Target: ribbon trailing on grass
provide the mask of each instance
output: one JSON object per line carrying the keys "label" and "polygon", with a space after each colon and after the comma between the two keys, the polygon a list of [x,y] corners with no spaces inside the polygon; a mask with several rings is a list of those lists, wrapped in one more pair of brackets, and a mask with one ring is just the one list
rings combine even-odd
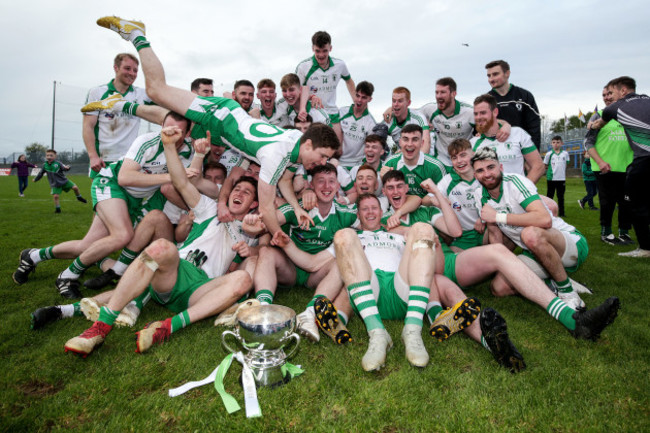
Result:
{"label": "ribbon trailing on grass", "polygon": [[[261,416],[261,411],[257,397],[256,387],[252,372],[245,362],[241,351],[236,353],[227,355],[217,368],[214,369],[210,375],[199,381],[189,382],[181,386],[168,391],[169,397],[175,397],[183,394],[191,389],[205,385],[214,382],[214,387],[221,397],[224,405],[228,413],[231,414],[241,409],[236,399],[225,390],[223,380],[231,365],[233,357],[242,364],[242,380],[247,419],[248,418]],[[287,362],[281,368],[283,376],[289,375],[293,378],[305,372],[300,367]]]}

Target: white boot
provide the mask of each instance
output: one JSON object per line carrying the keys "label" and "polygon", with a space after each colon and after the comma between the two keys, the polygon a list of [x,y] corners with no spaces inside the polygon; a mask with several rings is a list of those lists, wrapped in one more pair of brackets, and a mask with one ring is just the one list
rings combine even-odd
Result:
{"label": "white boot", "polygon": [[386,330],[382,328],[377,328],[368,332],[369,336],[369,341],[368,348],[362,360],[362,366],[365,371],[370,371],[379,370],[383,365],[384,367],[387,352],[391,349],[393,344],[390,336]]}
{"label": "white boot", "polygon": [[425,367],[429,361],[429,356],[424,346],[422,338],[422,327],[417,325],[409,324],[404,326],[401,336],[405,346],[406,358],[414,367]]}

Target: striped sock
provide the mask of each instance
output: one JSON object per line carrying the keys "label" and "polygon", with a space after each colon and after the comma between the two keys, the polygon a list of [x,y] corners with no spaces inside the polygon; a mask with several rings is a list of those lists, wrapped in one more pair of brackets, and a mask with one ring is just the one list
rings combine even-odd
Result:
{"label": "striped sock", "polygon": [[47,260],[54,259],[53,252],[52,253],[53,247],[54,246],[52,246],[44,248],[33,251],[30,253],[30,257],[34,263],[35,264],[36,264],[42,261]]}
{"label": "striped sock", "polygon": [[423,317],[425,313],[429,296],[430,290],[428,287],[420,286],[410,286],[406,317],[405,318],[404,325],[410,324],[422,327],[423,325]]}
{"label": "striped sock", "polygon": [[383,329],[384,327],[380,317],[375,299],[370,285],[370,281],[364,281],[353,284],[348,287],[350,298],[356,307],[367,328],[368,331],[375,329]]}
{"label": "striped sock", "polygon": [[85,270],[90,267],[82,263],[79,257],[77,257],[68,268],[61,273],[59,277],[66,279],[78,279]]}
{"label": "striped sock", "polygon": [[133,43],[137,51],[139,51],[144,48],[150,47],[150,43],[149,42],[145,37],[144,35],[140,36],[137,36],[133,41]]}
{"label": "striped sock", "polygon": [[443,310],[443,306],[442,308],[440,301],[432,301],[427,304],[427,307],[426,314],[432,324],[435,320]]}
{"label": "striped sock", "polygon": [[131,302],[135,304],[137,308],[141,311],[151,298],[151,296],[148,290],[145,290],[142,294],[137,297],[132,301]]}
{"label": "striped sock", "polygon": [[118,275],[123,275],[127,267],[134,261],[138,254],[138,252],[133,251],[127,248],[125,248],[121,251],[120,255],[115,263],[112,268],[114,272]]}
{"label": "striped sock", "polygon": [[571,284],[570,279],[567,277],[568,278],[563,281],[559,282],[556,281],[556,285],[559,293],[569,293],[573,292],[573,288]]}
{"label": "striped sock", "polygon": [[274,293],[268,290],[259,290],[255,295],[257,300],[263,305],[269,305],[273,303],[274,297]]}
{"label": "striped sock", "polygon": [[553,317],[561,323],[570,330],[575,330],[576,324],[575,319],[573,319],[573,314],[576,312],[560,299],[561,298],[556,297],[550,302],[546,308],[547,312]]}
{"label": "striped sock", "polygon": [[186,310],[171,318],[171,332],[173,333],[179,330],[184,328],[190,324],[190,318],[187,310]]}
{"label": "striped sock", "polygon": [[105,306],[102,306],[100,309],[99,317],[97,321],[100,321],[105,323],[108,325],[112,326],[114,323],[120,312],[121,311],[116,311],[112,310]]}
{"label": "striped sock", "polygon": [[343,323],[343,325],[347,326],[349,319],[345,313],[341,311],[337,311],[339,320]]}
{"label": "striped sock", "polygon": [[136,111],[139,105],[138,103],[132,102],[127,102],[129,101],[125,102],[122,108],[122,112],[130,115],[134,116],[136,115]]}
{"label": "striped sock", "polygon": [[483,336],[482,334],[480,340],[482,345],[489,351],[491,352],[491,350],[488,345],[487,342]]}
{"label": "striped sock", "polygon": [[307,308],[313,308],[316,300],[321,297],[323,297],[326,295],[318,294],[316,295],[315,295],[307,305]]}

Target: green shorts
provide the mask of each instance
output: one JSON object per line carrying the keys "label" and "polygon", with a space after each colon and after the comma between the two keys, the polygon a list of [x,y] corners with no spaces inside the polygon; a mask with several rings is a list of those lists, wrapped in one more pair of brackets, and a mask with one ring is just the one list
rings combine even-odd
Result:
{"label": "green shorts", "polygon": [[456,284],[459,285],[457,279],[455,270],[456,264],[457,253],[452,252],[444,253],[444,276],[448,278]]}
{"label": "green shorts", "polygon": [[91,194],[94,211],[98,203],[102,201],[114,198],[120,199],[126,202],[129,216],[133,224],[135,224],[142,219],[147,212],[155,209],[162,210],[166,201],[166,199],[158,189],[151,197],[145,200],[131,196],[127,191],[118,184],[117,178],[98,175],[93,180],[91,188]]}
{"label": "green shorts", "polygon": [[287,288],[291,288],[295,286],[301,286],[306,287],[307,282],[311,274],[311,273],[295,265],[294,264],[294,268],[296,272],[296,278],[294,283],[289,285],[279,285],[280,287]]}
{"label": "green shorts", "polygon": [[178,266],[176,282],[174,286],[170,292],[162,294],[157,292],[149,285],[148,289],[152,299],[173,312],[179,313],[188,309],[189,305],[189,300],[192,295],[197,289],[210,280],[206,273],[189,262],[181,259]]}
{"label": "green shorts", "polygon": [[[570,232],[561,231],[565,239],[565,252],[561,258],[563,266],[567,272],[573,273],[579,268],[581,264],[585,262],[588,255],[589,249],[586,238],[577,230]],[[528,257],[537,260],[533,254],[527,250],[523,250],[523,254]]]}
{"label": "green shorts", "polygon": [[51,193],[52,195],[57,194],[61,194],[62,191],[68,192],[75,186],[76,186],[72,181],[68,180],[66,184],[62,186],[58,187],[52,187],[51,189]]}
{"label": "green shorts", "polygon": [[[377,269],[375,270],[371,280],[371,285],[373,289],[373,294],[379,293],[376,297],[377,308],[382,319],[391,320],[400,320],[406,318],[407,308],[408,304],[399,296],[398,291],[406,289],[408,292],[408,287],[403,287],[405,284],[396,272],[388,272]],[[352,303],[353,310],[359,315],[356,306]]]}
{"label": "green shorts", "polygon": [[469,231],[464,231],[461,237],[454,239],[451,245],[459,248],[465,250],[473,247],[482,246],[483,244],[484,234],[480,234],[475,230],[467,230]]}

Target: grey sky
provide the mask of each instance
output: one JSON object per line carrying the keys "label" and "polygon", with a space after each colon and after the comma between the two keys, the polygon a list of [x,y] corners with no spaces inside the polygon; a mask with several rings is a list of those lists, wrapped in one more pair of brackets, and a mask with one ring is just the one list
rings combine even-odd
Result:
{"label": "grey sky", "polygon": [[[592,110],[597,103],[602,107],[600,92],[603,84],[615,76],[630,75],[637,80],[639,93],[648,93],[650,77],[650,39],[647,35],[648,9],[646,2],[565,1],[556,6],[550,1],[509,1],[431,0],[427,2],[405,1],[365,0],[328,2],[325,11],[318,8],[323,2],[241,0],[230,5],[208,0],[170,1],[113,1],[109,3],[63,0],[52,2],[37,0],[12,3],[11,12],[0,15],[4,35],[1,97],[3,134],[0,138],[0,157],[23,150],[26,145],[35,141],[50,145],[53,80],[60,82],[55,141],[57,149],[82,149],[80,108],[88,88],[108,82],[113,76],[112,59],[120,51],[136,52],[132,45],[94,23],[99,16],[114,15],[143,20],[147,26],[147,37],[163,62],[169,83],[186,89],[193,78],[203,76],[215,79],[216,88],[230,89],[235,80],[245,77],[255,83],[266,76],[277,82],[286,72],[293,72],[297,63],[311,55],[310,38],[315,30],[326,30],[333,36],[333,56],[345,60],[355,81],[370,80],[376,88],[370,111],[377,117],[390,103],[391,89],[401,84],[411,89],[414,108],[434,100],[435,79],[451,75],[459,85],[459,99],[469,102],[489,89],[483,67],[488,61],[503,58],[511,64],[511,82],[533,92],[542,113],[553,119]],[[344,106],[352,102],[341,84],[337,103]],[[135,85],[145,86],[141,73]]]}

